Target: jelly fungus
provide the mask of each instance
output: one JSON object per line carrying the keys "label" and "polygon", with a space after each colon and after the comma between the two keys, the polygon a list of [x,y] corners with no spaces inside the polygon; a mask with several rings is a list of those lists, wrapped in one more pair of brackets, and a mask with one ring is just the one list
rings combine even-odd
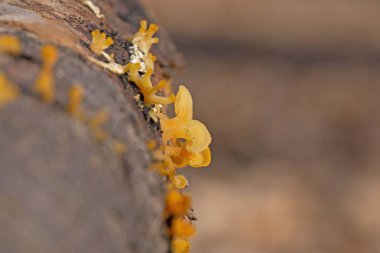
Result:
{"label": "jelly fungus", "polygon": [[190,208],[191,204],[191,200],[190,196],[183,194],[179,192],[175,189],[172,189],[167,192],[166,199],[166,210],[167,214],[171,215],[182,216],[180,215],[185,215]]}
{"label": "jelly fungus", "polygon": [[173,180],[173,184],[174,184],[176,188],[181,189],[186,188],[184,187],[188,186],[188,182],[185,176],[181,175],[174,175]]}
{"label": "jelly fungus", "polygon": [[107,37],[105,33],[101,33],[98,29],[91,32],[92,37],[92,41],[90,45],[90,49],[96,54],[98,55],[102,55],[103,51],[113,44],[114,42],[112,38],[111,37]]}
{"label": "jelly fungus", "polygon": [[69,99],[68,101],[67,110],[69,113],[70,114],[75,117],[82,118],[83,116],[83,112],[81,104],[83,99],[84,94],[84,90],[82,87],[82,86],[75,84],[77,85],[73,85],[69,90],[68,95]]}
{"label": "jelly fungus", "polygon": [[21,44],[18,38],[14,36],[10,35],[1,35],[0,38],[0,53],[5,53],[9,54],[18,55],[21,53]]}
{"label": "jelly fungus", "polygon": [[0,73],[0,106],[5,105],[13,101],[18,97],[20,93],[20,89],[16,86],[11,83],[6,77],[3,73]]}
{"label": "jelly fungus", "polygon": [[151,48],[153,44],[157,44],[160,40],[157,38],[153,38],[154,34],[158,31],[159,27],[155,24],[150,24],[148,29],[147,21],[146,20],[142,20],[141,22],[140,20],[140,28],[137,33],[136,32],[133,36],[132,43],[136,45],[137,45],[138,49],[142,51],[145,55],[147,55]]}
{"label": "jelly fungus", "polygon": [[190,251],[190,244],[188,240],[189,239],[179,238],[174,238],[171,242],[171,247],[172,253],[189,253]]}
{"label": "jelly fungus", "polygon": [[160,90],[163,89],[167,86],[167,82],[164,80],[161,81],[154,87],[151,81],[151,76],[153,72],[153,69],[148,69],[144,76],[140,78],[139,72],[140,66],[139,63],[132,64],[129,70],[129,75],[128,80],[133,81],[140,90],[144,97],[144,104],[168,104],[173,103],[175,100],[174,94],[168,97],[162,97],[155,94]]}
{"label": "jelly fungus", "polygon": [[40,73],[39,73],[34,86],[34,90],[42,99],[46,103],[50,104],[54,101],[55,97],[55,87],[53,75],[53,69],[54,65],[57,60],[58,56],[58,51],[54,46],[50,45],[44,45],[41,51],[41,55],[43,60],[43,64]]}
{"label": "jelly fungus", "polygon": [[171,234],[176,236],[179,237],[189,237],[195,234],[196,231],[193,225],[189,223],[184,219],[182,217],[178,217],[173,219],[172,224],[171,230]]}

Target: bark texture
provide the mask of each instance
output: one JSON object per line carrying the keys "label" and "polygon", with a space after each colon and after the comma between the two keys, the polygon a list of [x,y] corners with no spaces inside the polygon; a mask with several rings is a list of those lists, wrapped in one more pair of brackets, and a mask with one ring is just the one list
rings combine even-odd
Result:
{"label": "bark texture", "polygon": [[[85,59],[91,53],[88,48],[91,31],[98,28],[114,38],[115,42],[107,51],[115,54],[117,63],[127,63],[129,58],[123,36],[130,36],[139,28],[138,21],[147,18],[144,9],[137,0],[127,0],[93,1],[105,15],[105,19],[99,19],[86,7],[76,0],[56,1],[41,0],[37,1],[0,0],[0,34],[13,34],[21,38],[23,48],[21,56],[0,55],[0,69],[10,80],[21,88],[22,96],[0,111],[0,251],[9,253],[36,252],[168,252],[168,243],[162,218],[164,184],[161,178],[147,169],[152,160],[146,147],[147,139],[159,137],[158,125],[151,120],[146,111],[140,111],[133,98],[138,92],[137,88],[129,83],[125,77],[120,77],[96,66]],[[65,109],[68,97],[67,92],[73,83],[80,83],[86,90],[83,106],[87,115],[95,115],[99,110],[106,109],[110,115],[104,127],[110,138],[126,144],[128,152],[120,156],[111,150],[109,141],[97,141],[86,124],[69,116]],[[40,52],[41,46],[46,43],[55,44],[59,50],[59,59],[54,68],[54,73],[57,92],[56,102],[52,105],[45,104],[31,91],[42,62]],[[159,35],[161,42],[157,50],[153,50],[158,59],[156,74],[157,79],[169,74],[170,70],[181,63],[172,44],[161,31]]]}

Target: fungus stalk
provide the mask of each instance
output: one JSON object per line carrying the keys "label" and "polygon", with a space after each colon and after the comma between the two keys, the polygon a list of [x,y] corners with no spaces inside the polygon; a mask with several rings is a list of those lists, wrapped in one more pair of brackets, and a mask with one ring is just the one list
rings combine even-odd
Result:
{"label": "fungus stalk", "polygon": [[34,87],[34,91],[41,97],[44,102],[49,104],[53,103],[55,96],[55,87],[53,75],[53,68],[56,61],[57,61],[58,55],[57,49],[51,45],[46,45],[42,47],[41,54],[43,59],[43,63],[42,68],[36,80]]}
{"label": "fungus stalk", "polygon": [[0,106],[6,105],[7,104],[13,101],[18,97],[20,93],[20,89],[18,87],[14,85],[8,80],[7,79],[3,73],[0,73]]}

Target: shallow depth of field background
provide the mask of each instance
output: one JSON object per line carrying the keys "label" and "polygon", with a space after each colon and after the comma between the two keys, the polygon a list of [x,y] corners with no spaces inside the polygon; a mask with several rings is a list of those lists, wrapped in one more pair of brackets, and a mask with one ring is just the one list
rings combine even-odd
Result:
{"label": "shallow depth of field background", "polygon": [[193,196],[196,210],[198,233],[192,241],[192,252],[205,253],[289,253],[362,253],[380,253],[380,2],[367,0],[284,0],[280,1],[260,0],[193,0],[189,1],[167,0],[143,0],[149,5],[185,56],[189,69],[175,77],[175,84],[184,83],[192,92],[195,105],[195,117],[206,123],[213,136],[213,164],[209,169],[186,169],[191,185],[189,190]]}

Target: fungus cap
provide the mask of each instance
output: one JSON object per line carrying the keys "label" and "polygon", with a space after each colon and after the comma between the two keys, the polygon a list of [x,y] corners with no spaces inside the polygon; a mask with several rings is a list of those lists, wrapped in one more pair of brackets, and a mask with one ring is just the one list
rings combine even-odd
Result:
{"label": "fungus cap", "polygon": [[189,141],[186,146],[187,150],[192,153],[196,153],[201,152],[207,148],[211,142],[211,136],[207,128],[204,124],[197,120],[191,120],[187,125],[187,135],[186,139]]}
{"label": "fungus cap", "polygon": [[171,248],[173,253],[189,253],[190,251],[190,244],[188,240],[183,238],[174,238],[171,242]]}
{"label": "fungus cap", "polygon": [[193,104],[192,97],[189,91],[185,86],[181,85],[180,86],[176,96],[175,107],[175,113],[177,117],[184,121],[188,121],[192,119],[193,117]]}
{"label": "fungus cap", "polygon": [[196,231],[194,226],[181,217],[177,217],[179,218],[175,218],[172,223],[172,230],[171,228],[172,235],[179,237],[189,237],[195,234]]}
{"label": "fungus cap", "polygon": [[185,176],[181,175],[176,175],[174,176],[172,181],[176,188],[181,189],[182,189],[188,186],[188,182]]}
{"label": "fungus cap", "polygon": [[208,167],[211,162],[211,152],[209,147],[206,148],[206,149],[198,153],[194,153],[189,156],[188,161],[189,165],[192,167],[197,167],[195,168],[204,167]]}

